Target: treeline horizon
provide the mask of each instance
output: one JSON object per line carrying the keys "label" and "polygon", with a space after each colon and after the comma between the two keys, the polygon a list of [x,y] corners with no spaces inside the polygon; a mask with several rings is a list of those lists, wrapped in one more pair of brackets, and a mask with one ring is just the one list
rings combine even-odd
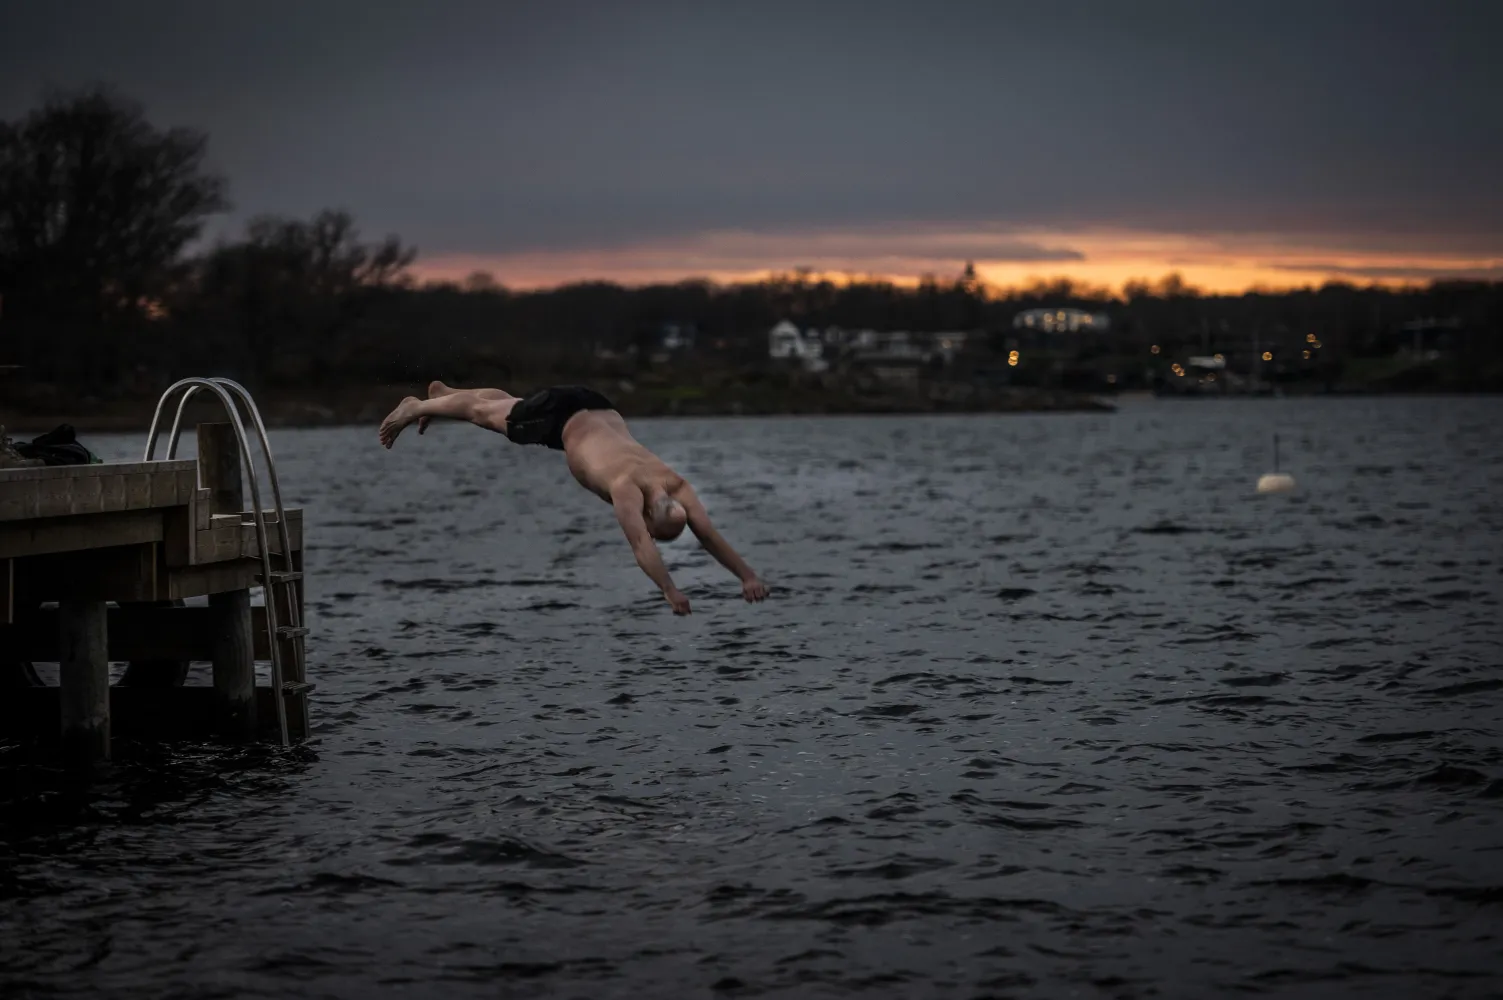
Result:
{"label": "treeline horizon", "polygon": [[0,384],[0,394],[19,396],[38,384],[96,395],[150,395],[183,374],[227,374],[257,386],[302,386],[625,374],[648,363],[653,341],[663,324],[693,325],[699,337],[696,352],[677,366],[743,370],[768,366],[766,332],[780,320],[823,328],[980,332],[980,350],[1005,351],[1014,340],[1012,318],[1024,309],[1074,307],[1106,312],[1112,319],[1111,345],[1092,344],[1095,351],[1140,352],[1150,344],[1241,351],[1249,341],[1297,344],[1313,333],[1324,343],[1327,361],[1390,353],[1405,344],[1404,324],[1417,319],[1455,320],[1455,351],[1472,370],[1503,369],[1503,282],[1445,280],[1402,286],[1335,281],[1293,289],[1207,294],[1175,275],[1127,282],[1120,291],[1062,278],[1003,287],[987,286],[967,263],[954,278],[925,276],[912,285],[878,277],[832,277],[800,267],[756,281],[718,283],[704,277],[632,286],[604,280],[511,290],[486,271],[456,281],[418,278],[411,271],[418,252],[395,235],[366,241],[351,214],[330,208],[306,219],[257,214],[234,236],[203,243],[206,221],[230,208],[228,180],[207,168],[208,136],[192,129],[155,127],[137,104],[102,86],[51,94],[19,120],[0,122],[0,363],[24,366]]}
{"label": "treeline horizon", "polygon": [[1310,294],[1324,290],[1373,291],[1420,295],[1442,285],[1493,287],[1503,282],[1457,276],[1420,279],[1372,279],[1365,281],[1338,278],[1276,286],[1256,281],[1236,290],[1207,290],[1186,280],[1181,270],[1172,268],[1156,278],[1141,276],[1125,279],[1119,287],[1075,278],[1065,274],[1037,276],[1013,283],[990,282],[975,275],[973,261],[961,264],[958,279],[946,279],[934,271],[913,275],[895,275],[797,266],[767,269],[761,276],[726,279],[689,272],[680,277],[641,281],[627,281],[604,277],[583,277],[543,284],[509,284],[491,268],[476,268],[462,277],[407,276],[408,286],[418,289],[525,294],[550,294],[579,286],[606,285],[629,291],[685,285],[705,285],[715,289],[795,283],[811,284],[828,283],[838,288],[854,285],[888,286],[914,292],[931,285],[942,285],[954,280],[973,285],[982,298],[1003,301],[1064,296],[1084,303],[1126,303],[1144,297],[1224,298]]}

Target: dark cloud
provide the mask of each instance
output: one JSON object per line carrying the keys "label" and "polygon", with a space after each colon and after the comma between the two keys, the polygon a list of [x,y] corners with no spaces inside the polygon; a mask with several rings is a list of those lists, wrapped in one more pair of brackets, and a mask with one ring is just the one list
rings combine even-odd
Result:
{"label": "dark cloud", "polygon": [[1393,280],[1427,282],[1439,279],[1453,279],[1487,281],[1503,281],[1503,265],[1475,267],[1454,267],[1389,265],[1357,266],[1329,263],[1273,264],[1274,269],[1309,274],[1319,274],[1371,281]]}
{"label": "dark cloud", "polygon": [[145,102],[158,121],[204,126],[240,211],[308,212],[331,204],[350,208],[374,231],[397,231],[430,252],[497,253],[607,247],[715,230],[812,230],[880,224],[997,222],[1023,227],[1106,225],[1191,233],[1237,231],[1367,235],[1448,234],[1473,240],[1503,231],[1503,117],[1497,95],[1503,92],[1503,3],[1370,0],[1244,3],[1152,0],[931,2],[585,3],[207,3],[86,1],[8,6],[0,41],[0,116],[20,113],[46,86],[108,80]]}
{"label": "dark cloud", "polygon": [[[954,252],[938,252],[937,256],[955,259],[971,257],[997,262],[1055,262],[1084,260],[1086,255],[1077,250],[1066,248],[1050,248],[1029,244],[985,244],[978,249],[968,244],[955,247]],[[941,251],[945,248],[936,248]]]}

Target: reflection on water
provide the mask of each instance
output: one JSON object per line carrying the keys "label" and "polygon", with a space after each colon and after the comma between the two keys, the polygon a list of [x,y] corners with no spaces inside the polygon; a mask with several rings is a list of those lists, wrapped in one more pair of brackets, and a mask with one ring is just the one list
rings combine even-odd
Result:
{"label": "reflection on water", "polygon": [[[735,582],[685,538],[667,551],[697,614],[676,620],[636,569],[606,507],[573,485],[558,455],[449,425],[381,452],[372,428],[281,433],[275,440],[290,501],[308,505],[318,744],[293,752],[183,747],[146,752],[90,787],[12,754],[0,787],[0,983],[23,995],[348,997],[741,995],[1044,996],[1082,995],[1485,996],[1503,967],[1497,908],[1503,899],[1503,672],[1499,672],[1503,471],[1496,400],[1142,403],[1113,415],[642,422],[638,433],[694,481],[723,530],[776,590],[769,604],[742,604]],[[1275,428],[1300,493],[1255,497]],[[139,439],[99,439],[97,451],[130,458]]]}

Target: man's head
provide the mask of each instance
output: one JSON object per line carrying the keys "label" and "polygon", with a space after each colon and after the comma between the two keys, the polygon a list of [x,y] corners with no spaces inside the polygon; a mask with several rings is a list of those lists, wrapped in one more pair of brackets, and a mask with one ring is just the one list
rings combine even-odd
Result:
{"label": "man's head", "polygon": [[659,492],[649,501],[646,513],[647,526],[653,537],[660,541],[671,541],[681,534],[687,522],[687,513],[683,506],[665,492]]}

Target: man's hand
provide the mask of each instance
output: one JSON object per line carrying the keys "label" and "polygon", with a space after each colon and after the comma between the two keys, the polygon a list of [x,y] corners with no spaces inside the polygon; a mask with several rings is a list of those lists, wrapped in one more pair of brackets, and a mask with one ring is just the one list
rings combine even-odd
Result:
{"label": "man's hand", "polygon": [[759,578],[754,576],[743,581],[742,586],[743,597],[749,602],[759,602],[765,599],[768,593],[768,589]]}
{"label": "man's hand", "polygon": [[688,599],[684,594],[677,590],[673,589],[664,591],[664,595],[671,605],[675,614],[681,616],[690,614],[690,603]]}

